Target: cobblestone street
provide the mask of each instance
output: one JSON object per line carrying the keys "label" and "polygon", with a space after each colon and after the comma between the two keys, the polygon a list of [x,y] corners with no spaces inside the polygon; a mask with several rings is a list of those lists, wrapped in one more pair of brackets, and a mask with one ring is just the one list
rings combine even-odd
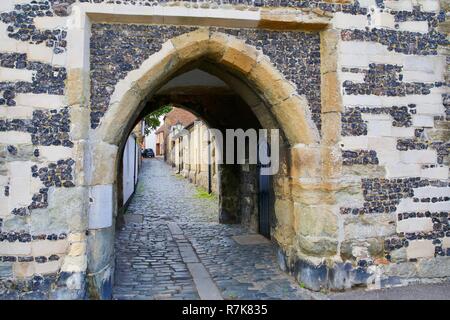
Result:
{"label": "cobblestone street", "polygon": [[171,168],[160,159],[144,160],[142,171],[136,193],[132,200],[125,216],[125,223],[116,233],[116,269],[114,293],[114,299],[311,299],[311,294],[296,283],[293,278],[282,272],[277,266],[275,249],[272,244],[244,245],[239,244],[231,237],[249,233],[240,225],[224,225],[217,222],[217,200],[196,197],[197,192],[194,185],[172,173]]}

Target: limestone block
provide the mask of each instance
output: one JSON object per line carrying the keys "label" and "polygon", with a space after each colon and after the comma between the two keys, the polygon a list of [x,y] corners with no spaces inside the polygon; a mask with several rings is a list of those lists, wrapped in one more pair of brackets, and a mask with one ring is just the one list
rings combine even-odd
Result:
{"label": "limestone block", "polygon": [[0,107],[0,116],[1,118],[22,119],[28,119],[32,118],[33,110],[33,108],[25,107],[21,107],[15,106],[14,108],[8,107]]}
{"label": "limestone block", "polygon": [[4,194],[0,194],[0,217],[3,218],[9,216],[10,214],[9,206],[8,201],[8,196],[7,198]]}
{"label": "limestone block", "polygon": [[435,12],[439,11],[439,5],[440,1],[432,0],[417,0],[417,2],[421,7],[422,10],[426,12]]}
{"label": "limestone block", "polygon": [[443,81],[444,79],[444,75],[441,71],[433,72],[411,71],[406,71],[402,72],[403,76],[403,81],[406,82],[430,82]]}
{"label": "limestone block", "polygon": [[371,120],[380,121],[392,121],[392,117],[390,115],[386,114],[377,114],[367,113],[363,113],[362,115],[362,119],[366,121],[373,121]]}
{"label": "limestone block", "polygon": [[317,129],[312,121],[309,110],[307,100],[302,96],[293,95],[288,99],[273,107],[272,109],[275,116],[291,144],[293,145],[298,143],[307,144],[313,143],[319,140]]}
{"label": "limestone block", "polygon": [[365,77],[364,73],[360,73],[344,72],[338,72],[340,78],[342,82],[347,81],[351,81],[354,83],[364,83],[364,77]]}
{"label": "limestone block", "polygon": [[8,131],[6,132],[0,132],[0,143],[3,144],[31,144],[31,136],[30,134],[25,132],[12,131]]}
{"label": "limestone block", "polygon": [[426,168],[422,168],[419,176],[424,178],[433,179],[447,179],[449,175],[449,170],[448,166],[438,166],[440,167]]}
{"label": "limestone block", "polygon": [[437,158],[436,150],[410,150],[406,151],[401,151],[400,154],[400,158],[402,162],[407,163],[432,164],[436,162]]}
{"label": "limestone block", "polygon": [[378,120],[372,120],[367,122],[367,128],[368,136],[374,136],[378,137],[389,136],[391,131],[392,125],[392,121],[384,120],[376,121]]}
{"label": "limestone block", "polygon": [[390,164],[386,164],[386,178],[393,178],[408,177],[412,177],[421,176],[421,166],[418,164],[396,164],[388,163]]}
{"label": "limestone block", "polygon": [[316,256],[321,257],[328,256],[332,256],[336,254],[337,250],[338,240],[334,238],[322,237],[314,237],[298,235],[297,240],[297,244],[301,252],[308,255]]}
{"label": "limestone block", "polygon": [[323,237],[337,237],[338,229],[337,212],[337,208],[333,206],[323,205],[305,205],[297,203],[294,204],[295,226],[296,233],[304,236]]}
{"label": "limestone block", "polygon": [[328,178],[332,179],[340,177],[342,173],[342,152],[340,148],[336,145],[332,146],[322,146],[321,151],[321,159],[322,161],[321,174],[323,178]]}
{"label": "limestone block", "polygon": [[179,58],[183,61],[189,61],[197,59],[201,57],[207,50],[209,43],[209,28],[200,28],[192,32],[184,34],[172,39],[171,41],[174,47]]}
{"label": "limestone block", "polygon": [[209,58],[215,61],[220,61],[222,58],[226,50],[228,41],[231,39],[231,36],[218,32],[211,32],[210,35],[210,40],[208,46],[208,54],[207,54]]}
{"label": "limestone block", "polygon": [[13,255],[30,255],[31,253],[31,245],[30,243],[14,242],[9,242],[3,241],[1,242],[0,243],[0,254],[1,256],[6,255],[4,256]]}
{"label": "limestone block", "polygon": [[72,158],[75,162],[74,173],[74,181],[73,181],[75,185],[86,185],[88,182],[89,175],[91,171],[90,170],[91,159],[87,156],[89,153],[88,142],[85,140],[79,140],[74,143],[72,154],[73,154]]}
{"label": "limestone block", "polygon": [[67,23],[68,17],[63,17],[55,16],[53,17],[38,17],[34,18],[34,25],[35,25],[37,29],[64,29],[67,27]]}
{"label": "limestone block", "polygon": [[26,82],[32,82],[33,76],[35,72],[33,71],[28,70],[24,69],[16,69],[6,68],[0,67],[0,81],[5,82],[17,82],[21,81]]}
{"label": "limestone block", "polygon": [[390,252],[391,260],[392,262],[396,263],[408,261],[407,260],[406,248],[404,247],[402,247],[402,248],[394,250]]}
{"label": "limestone block", "polygon": [[415,32],[424,33],[428,33],[428,25],[427,21],[404,21],[406,22],[401,22],[400,21],[398,30],[403,31]]}
{"label": "limestone block", "polygon": [[86,242],[75,242],[70,245],[68,255],[71,256],[76,256],[85,255],[86,253]]}
{"label": "limestone block", "polygon": [[244,41],[233,38],[230,38],[227,44],[227,47],[221,60],[221,63],[245,75],[248,74],[258,61],[259,52],[254,48],[244,43]]}
{"label": "limestone block", "polygon": [[[352,53],[354,54],[349,54],[341,53],[339,56],[339,62],[342,67],[353,68],[367,68],[369,61],[368,56]],[[348,98],[349,99],[357,99],[356,96],[352,95],[353,96],[343,96]],[[344,105],[350,105],[345,102],[345,100],[344,99]],[[355,42],[349,41],[350,44],[350,42],[354,43]],[[353,51],[356,52],[358,51]]]}
{"label": "limestone block", "polygon": [[295,233],[293,228],[294,224],[293,204],[291,201],[277,198],[275,201],[275,211],[276,219],[277,223],[275,229],[274,237],[277,241],[279,243],[283,245],[287,245],[291,243]]}
{"label": "limestone block", "polygon": [[409,244],[407,248],[407,255],[408,259],[419,258],[429,258],[434,257],[434,253],[435,251],[433,243],[432,245],[432,240],[414,240],[409,242]]}
{"label": "limestone block", "polygon": [[60,146],[40,146],[39,148],[40,156],[44,158],[48,161],[56,162],[57,161],[61,159],[65,159],[73,157],[72,153],[73,149],[71,148],[64,147]]}
{"label": "limestone block", "polygon": [[450,237],[444,237],[442,241],[442,247],[446,249],[450,248]]}
{"label": "limestone block", "polygon": [[90,111],[88,108],[75,106],[70,109],[70,113],[71,125],[70,134],[72,139],[74,140],[87,139],[90,125],[89,114],[90,116]]}
{"label": "limestone block", "polygon": [[76,232],[74,233],[70,233],[67,238],[70,243],[77,242],[81,242],[86,240],[86,234],[82,232]]}
{"label": "limestone block", "polygon": [[359,2],[361,7],[368,8],[372,6],[375,7],[376,5],[376,1],[374,0],[360,0]]}
{"label": "limestone block", "polygon": [[253,112],[262,126],[262,127],[267,128],[276,128],[277,126],[276,122],[273,116],[266,106],[265,104],[261,103],[251,108]]}
{"label": "limestone block", "polygon": [[29,222],[26,216],[24,217],[10,214],[9,210],[8,213],[3,220],[2,231],[5,232],[16,232],[19,230],[29,230]]}
{"label": "limestone block", "polygon": [[406,233],[421,232],[433,231],[433,226],[432,219],[430,218],[409,218],[403,220],[397,221],[397,231],[398,233],[402,232]]}
{"label": "limestone block", "polygon": [[32,162],[28,161],[14,161],[9,163],[10,183],[10,191],[9,202],[10,210],[13,210],[15,208],[28,206],[31,202],[32,198],[31,186],[30,182],[31,178],[31,170]]}
{"label": "limestone block", "polygon": [[417,276],[416,263],[410,262],[402,262],[400,263],[391,263],[383,266],[383,274],[387,276],[395,276],[400,277],[409,278]]}
{"label": "limestone block", "polygon": [[329,72],[322,75],[321,79],[322,113],[333,112],[343,112],[343,107],[341,93],[341,85],[338,76],[337,72]]}
{"label": "limestone block", "polygon": [[[258,90],[266,97],[269,102],[273,105],[277,104],[286,99],[295,93],[296,89],[294,85],[283,79],[282,75],[280,74],[268,59],[262,57],[251,71],[248,77],[255,85]],[[266,85],[269,83],[273,85],[270,86]]]}
{"label": "limestone block", "polygon": [[15,277],[20,278],[27,278],[33,276],[35,273],[35,262],[16,262],[14,263],[13,264],[13,272]]}
{"label": "limestone block", "polygon": [[417,274],[419,277],[430,278],[442,278],[450,276],[450,259],[447,255],[446,257],[439,256],[431,259],[422,259],[418,260],[416,268],[417,268]]}
{"label": "limestone block", "polygon": [[334,72],[338,71],[337,64],[338,59],[336,53],[338,49],[339,40],[340,38],[340,34],[338,30],[329,29],[321,32],[320,42],[321,58],[321,74],[325,74],[329,72]]}
{"label": "limestone block", "polygon": [[436,197],[444,197],[449,195],[450,193],[450,187],[442,187],[428,186],[424,186],[426,187],[414,188],[414,196],[419,198]]}
{"label": "limestone block", "polygon": [[297,145],[290,149],[291,159],[290,176],[294,178],[303,177],[316,177],[320,176],[320,171],[321,167],[320,162],[320,149],[304,145]]}
{"label": "limestone block", "polygon": [[60,108],[65,105],[64,102],[64,97],[59,95],[39,94],[35,94],[28,93],[24,94],[17,94],[16,99],[17,106],[21,106],[38,108],[55,109]]}
{"label": "limestone block", "polygon": [[[111,184],[115,182],[116,178],[115,161],[118,151],[118,146],[110,144],[101,142],[97,142],[90,145],[91,162],[88,174],[88,180],[90,185]],[[85,172],[87,169],[85,167]]]}
{"label": "limestone block", "polygon": [[54,241],[46,240],[33,241],[31,244],[32,250],[32,255],[35,256],[49,256],[53,254],[65,254],[68,248],[68,243],[67,239],[63,239],[65,240],[58,240]]}
{"label": "limestone block", "polygon": [[15,1],[13,0],[2,0],[0,3],[0,12],[13,11],[14,9]]}
{"label": "limestone block", "polygon": [[34,234],[44,234],[53,233],[58,234],[70,230],[73,232],[81,232],[87,229],[87,209],[89,198],[87,187],[75,187],[71,188],[49,188],[48,199],[49,206],[45,209],[35,209],[30,217],[31,233]]}
{"label": "limestone block", "polygon": [[420,127],[430,127],[430,128],[434,126],[434,120],[432,116],[418,115],[413,115],[412,118],[413,126]]}
{"label": "limestone block", "polygon": [[61,259],[57,261],[51,261],[44,263],[35,263],[35,273],[38,274],[44,275],[45,274],[50,274],[57,273],[60,269],[61,263]]}
{"label": "limestone block", "polygon": [[400,1],[396,0],[385,0],[384,5],[385,3],[385,7],[393,10],[404,11],[412,11],[413,9],[413,1],[411,0],[404,0]]}
{"label": "limestone block", "polygon": [[416,105],[416,110],[418,115],[436,115],[444,113],[444,109],[442,104],[422,104],[422,103]]}
{"label": "limestone block", "polygon": [[438,202],[434,203],[430,202],[414,202],[412,198],[404,198],[406,199],[401,199],[399,204],[397,207],[397,212],[424,212],[428,211],[433,212],[447,211],[450,210],[450,202],[446,201]]}
{"label": "limestone block", "polygon": [[29,46],[26,51],[28,59],[32,61],[38,61],[44,63],[53,64],[53,59],[57,57],[56,56],[53,51],[52,47],[48,47],[44,44],[41,44],[37,45],[29,45]]}
{"label": "limestone block", "polygon": [[71,272],[69,273],[76,272],[85,272],[87,268],[87,258],[84,254],[80,256],[65,256],[61,267],[61,271],[64,272]]}
{"label": "limestone block", "polygon": [[89,229],[94,229],[107,228],[112,226],[113,206],[113,185],[98,185],[91,187],[90,192],[89,219]]}
{"label": "limestone block", "polygon": [[[445,66],[445,58],[441,56],[413,56],[415,57],[410,57],[404,61],[402,75],[409,71],[414,71],[426,73],[431,74],[440,74]],[[405,78],[402,80],[405,81]],[[426,23],[428,22],[423,21]]]}
{"label": "limestone block", "polygon": [[360,216],[349,216],[345,217],[344,227],[345,240],[356,239],[377,238],[389,236],[396,234],[396,230],[395,221],[392,216],[380,215],[364,215]]}
{"label": "limestone block", "polygon": [[367,136],[342,136],[341,138],[340,145],[342,149],[347,150],[353,150],[364,149],[364,150],[368,149],[368,142],[369,140]]}
{"label": "limestone block", "polygon": [[331,21],[334,27],[340,29],[357,29],[364,30],[368,23],[367,17],[363,15],[354,15],[341,12],[336,12],[333,17],[332,21]]}
{"label": "limestone block", "polygon": [[88,104],[89,92],[89,80],[88,76],[83,69],[72,69],[74,68],[68,70],[66,89],[66,95],[67,105],[71,106],[76,105],[85,106]]}
{"label": "limestone block", "polygon": [[329,112],[327,113],[322,113],[322,145],[333,145],[337,144],[341,136],[341,131],[342,127],[341,122],[341,114],[338,112]]}
{"label": "limestone block", "polygon": [[390,136],[395,137],[406,137],[404,138],[413,137],[414,135],[414,128],[412,127],[392,127]]}
{"label": "limestone block", "polygon": [[377,10],[373,13],[371,17],[372,19],[372,26],[394,29],[395,28],[395,24],[394,15],[390,15],[392,14],[386,12],[382,12]]}

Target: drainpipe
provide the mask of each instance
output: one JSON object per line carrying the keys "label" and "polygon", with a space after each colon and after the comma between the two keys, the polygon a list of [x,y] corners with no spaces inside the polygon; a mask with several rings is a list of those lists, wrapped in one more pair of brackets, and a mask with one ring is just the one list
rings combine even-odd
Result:
{"label": "drainpipe", "polygon": [[137,138],[135,138],[134,141],[134,157],[134,161],[133,165],[134,169],[133,188],[135,192],[136,190],[136,181],[137,167],[136,169],[137,163]]}
{"label": "drainpipe", "polygon": [[210,133],[208,129],[207,133],[208,131],[208,192],[209,194],[212,193],[212,179],[211,174],[212,176],[211,152],[211,148]]}

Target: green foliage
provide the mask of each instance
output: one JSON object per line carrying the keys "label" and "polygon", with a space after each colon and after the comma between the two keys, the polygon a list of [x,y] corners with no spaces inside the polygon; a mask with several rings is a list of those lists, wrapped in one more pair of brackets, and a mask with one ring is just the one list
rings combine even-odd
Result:
{"label": "green foliage", "polygon": [[196,198],[205,199],[216,199],[216,198],[215,194],[211,193],[211,194],[207,192],[208,191],[201,187],[198,187],[196,188],[197,192],[195,196]]}
{"label": "green foliage", "polygon": [[145,133],[146,135],[150,133],[152,131],[157,129],[161,124],[159,118],[164,115],[168,113],[172,110],[172,106],[170,105],[166,105],[144,117],[145,125]]}

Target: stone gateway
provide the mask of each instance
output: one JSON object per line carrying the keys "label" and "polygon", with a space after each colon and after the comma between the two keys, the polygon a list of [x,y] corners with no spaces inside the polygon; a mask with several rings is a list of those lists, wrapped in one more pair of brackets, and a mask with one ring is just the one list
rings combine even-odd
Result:
{"label": "stone gateway", "polygon": [[[450,131],[450,94],[448,88],[448,0],[307,0],[291,1],[267,0],[209,0],[181,1],[120,0],[1,0],[0,11],[0,299],[110,299],[114,278],[114,230],[118,209],[118,167],[128,135],[142,117],[169,102],[182,105],[213,128],[280,129],[280,171],[270,180],[273,197],[273,218],[270,224],[271,241],[277,245],[279,267],[309,289],[346,290],[355,286],[384,287],[419,282],[438,282],[450,278],[450,196],[449,173]],[[166,84],[194,70],[199,70],[223,81],[232,95],[221,101],[211,93],[176,95]],[[222,190],[238,190],[244,180],[250,180],[252,171],[222,167]],[[241,194],[223,193],[220,220],[225,223],[242,222],[234,199]],[[232,179],[239,171],[243,180]]]}

